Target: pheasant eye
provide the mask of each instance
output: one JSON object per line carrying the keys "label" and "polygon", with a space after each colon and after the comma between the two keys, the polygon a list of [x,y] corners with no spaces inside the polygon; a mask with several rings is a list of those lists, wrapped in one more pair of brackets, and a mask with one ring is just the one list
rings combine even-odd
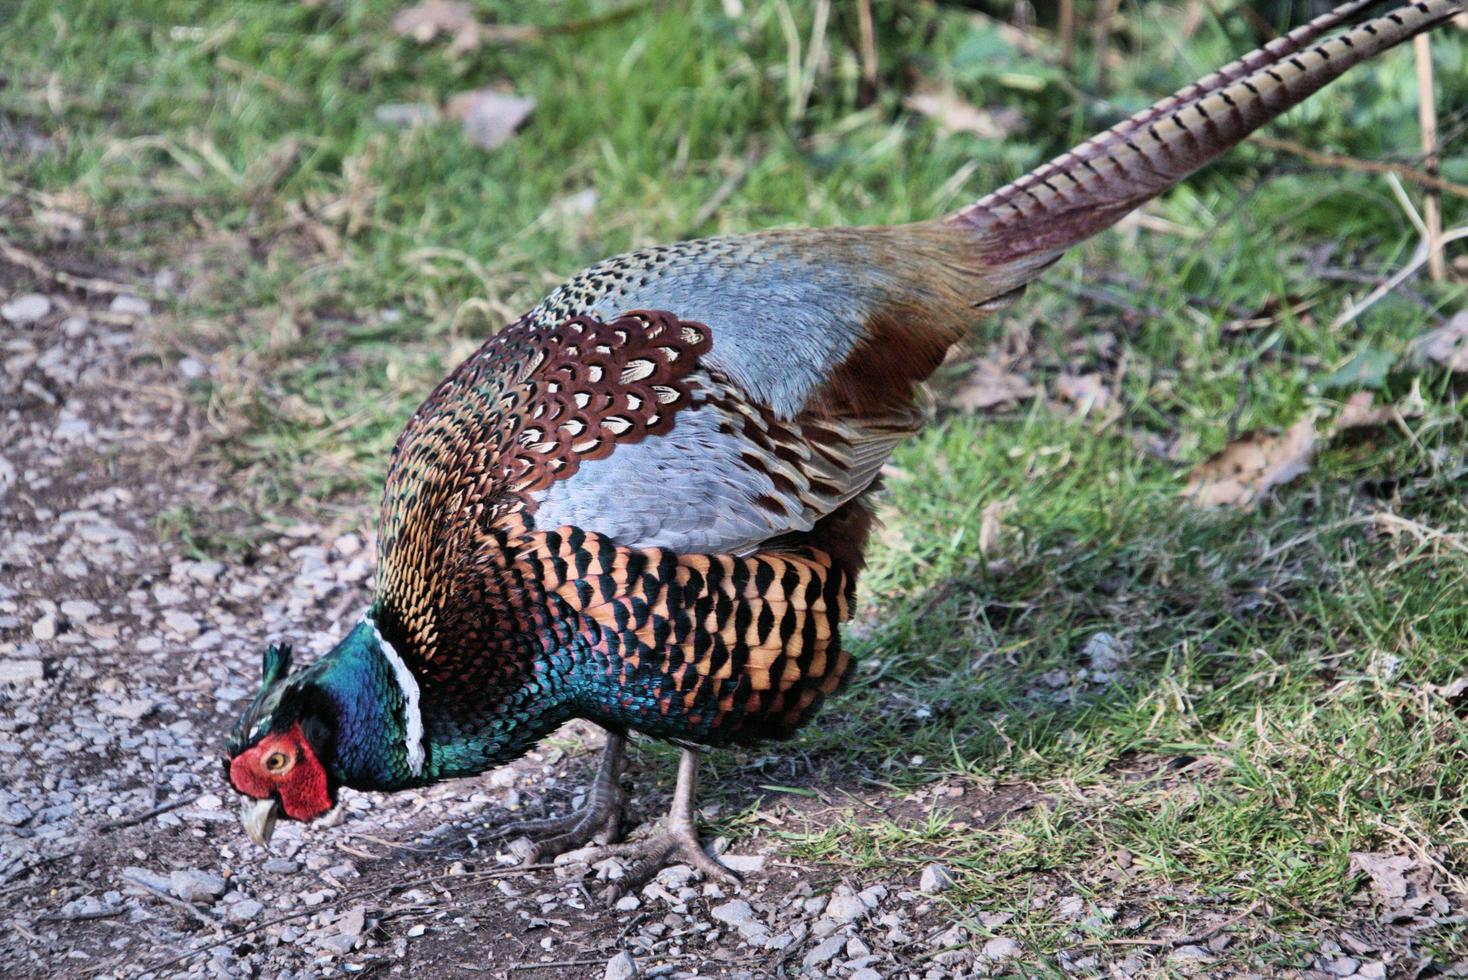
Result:
{"label": "pheasant eye", "polygon": [[266,756],[264,763],[266,770],[273,773],[277,773],[282,772],[288,768],[290,760],[285,753],[279,751],[275,751]]}

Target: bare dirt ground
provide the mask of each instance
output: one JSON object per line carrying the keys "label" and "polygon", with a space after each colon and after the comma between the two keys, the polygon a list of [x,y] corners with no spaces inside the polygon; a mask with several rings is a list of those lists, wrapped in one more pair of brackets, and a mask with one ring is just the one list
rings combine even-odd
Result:
{"label": "bare dirt ground", "polygon": [[[856,772],[817,769],[793,754],[734,755],[705,799],[707,814],[761,800],[756,830],[728,861],[747,875],[737,894],[675,867],[610,910],[599,899],[600,884],[622,868],[568,856],[553,866],[522,870],[492,828],[512,816],[559,812],[574,804],[595,757],[597,734],[588,725],[563,733],[511,767],[477,779],[389,797],[350,793],[327,826],[283,825],[269,854],[250,845],[240,831],[220,763],[224,736],[253,687],[264,642],[283,637],[318,655],[367,603],[372,551],[369,528],[370,502],[329,529],[307,519],[280,531],[246,527],[251,545],[230,561],[188,559],[166,528],[181,508],[227,515],[235,478],[202,453],[206,423],[185,390],[206,366],[161,352],[149,303],[124,293],[72,291],[0,263],[0,727],[0,956],[7,976],[309,976],[343,972],[432,977],[828,976],[941,978],[1009,973],[1144,976],[1210,971],[1210,956],[1227,946],[1237,913],[1180,891],[1169,898],[1190,908],[1187,931],[1165,924],[1154,941],[1078,949],[1042,966],[1027,964],[1024,943],[1003,933],[1006,916],[958,915],[944,901],[941,867],[856,878],[781,854],[776,832],[818,827],[838,812],[919,824],[938,808],[981,824],[1045,803],[1031,788],[938,784],[901,797],[873,787]],[[1386,976],[1381,944],[1329,928],[1308,976]],[[1059,876],[1035,875],[1034,899],[1117,922],[1143,921],[1119,867],[1111,877],[1122,902],[1096,907]],[[631,813],[646,824],[666,805],[672,772],[644,752],[631,777]],[[802,788],[809,796],[761,791],[770,783]]]}

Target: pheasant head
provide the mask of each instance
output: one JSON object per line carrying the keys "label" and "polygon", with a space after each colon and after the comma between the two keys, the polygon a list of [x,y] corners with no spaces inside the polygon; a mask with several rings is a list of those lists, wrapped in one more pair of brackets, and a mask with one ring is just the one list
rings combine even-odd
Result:
{"label": "pheasant head", "polygon": [[416,681],[388,642],[382,636],[369,614],[326,656],[307,669],[291,674],[291,647],[273,644],[265,651],[260,689],[234,728],[228,745],[227,778],[244,799],[242,821],[251,839],[263,846],[269,839],[279,816],[309,822],[333,809],[340,786],[364,789],[399,789],[422,782],[424,763],[423,733]]}

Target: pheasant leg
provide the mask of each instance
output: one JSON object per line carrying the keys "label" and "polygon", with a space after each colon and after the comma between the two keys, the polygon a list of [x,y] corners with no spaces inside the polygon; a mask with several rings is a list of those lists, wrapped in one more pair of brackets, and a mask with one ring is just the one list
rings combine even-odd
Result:
{"label": "pheasant leg", "polygon": [[673,802],[661,833],[646,840],[607,846],[599,854],[636,858],[636,862],[607,891],[607,900],[613,901],[639,887],[666,866],[681,863],[701,872],[710,879],[736,885],[740,883],[739,876],[706,853],[699,843],[693,808],[699,754],[685,747],[682,752]]}
{"label": "pheasant leg", "polygon": [[599,767],[585,803],[580,809],[561,817],[520,821],[505,825],[497,831],[496,836],[538,838],[525,855],[523,863],[534,864],[600,840],[604,843],[619,840],[620,823],[626,796],[619,783],[625,766],[626,734],[609,731]]}

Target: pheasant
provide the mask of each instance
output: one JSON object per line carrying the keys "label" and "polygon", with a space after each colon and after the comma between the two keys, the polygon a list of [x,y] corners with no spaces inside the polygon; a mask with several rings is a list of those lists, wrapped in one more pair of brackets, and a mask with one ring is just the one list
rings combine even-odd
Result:
{"label": "pheasant", "polygon": [[[1353,66],[1463,11],[1458,0],[1421,0],[1363,20],[1365,2],[1348,3],[1193,84],[954,214],[908,226],[769,231],[644,248],[600,263],[573,277],[457,366],[410,418],[392,453],[380,515],[376,599],[331,653],[293,674],[289,647],[268,648],[259,691],[229,741],[228,779],[245,798],[244,827],[258,844],[268,840],[278,814],[306,822],[329,811],[340,787],[392,791],[480,773],[514,759],[570,718],[589,719],[607,730],[605,753],[583,809],[569,815],[505,828],[538,837],[530,862],[599,841],[633,860],[622,887],[633,886],[673,860],[726,880],[731,873],[699,847],[693,808],[698,746],[742,745],[791,736],[843,685],[853,661],[841,643],[872,518],[867,501],[894,446],[924,424],[922,383],[981,317],[1005,306],[1065,251],[1167,189]],[[674,798],[661,835],[618,846],[626,740],[634,730],[683,747]]]}

